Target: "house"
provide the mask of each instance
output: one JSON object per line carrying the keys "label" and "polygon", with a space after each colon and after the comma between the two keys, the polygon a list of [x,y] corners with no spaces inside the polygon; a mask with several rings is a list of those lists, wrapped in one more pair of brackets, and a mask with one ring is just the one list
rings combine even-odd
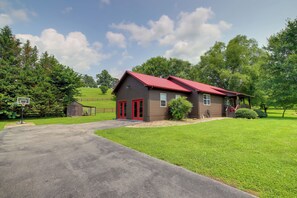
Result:
{"label": "house", "polygon": [[[126,71],[116,86],[113,92],[116,96],[116,112],[117,119],[127,119],[149,121],[169,119],[168,102],[172,99],[184,96],[193,104],[193,107],[189,117],[195,118],[216,117],[228,116],[232,117],[234,113],[234,110],[243,106],[250,107],[250,96],[242,93],[227,90],[217,87],[193,81],[180,78],[174,76],[170,76],[166,79],[129,71]],[[247,98],[249,104],[245,104]]]}

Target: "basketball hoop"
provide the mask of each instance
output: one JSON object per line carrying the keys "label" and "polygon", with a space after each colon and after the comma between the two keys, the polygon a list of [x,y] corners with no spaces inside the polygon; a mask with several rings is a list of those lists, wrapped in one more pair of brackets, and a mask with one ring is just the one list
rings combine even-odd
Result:
{"label": "basketball hoop", "polygon": [[19,104],[23,106],[31,104],[30,103],[30,98],[22,97],[18,97],[17,100],[17,104]]}
{"label": "basketball hoop", "polygon": [[30,103],[30,98],[22,97],[18,97],[17,100],[17,104],[21,105],[22,107],[22,111],[20,124],[24,124],[23,119],[23,114],[25,105],[29,105]]}

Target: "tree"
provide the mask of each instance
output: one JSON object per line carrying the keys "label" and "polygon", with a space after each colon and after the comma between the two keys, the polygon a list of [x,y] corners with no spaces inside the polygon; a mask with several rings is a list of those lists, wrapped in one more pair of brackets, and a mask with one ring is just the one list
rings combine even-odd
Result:
{"label": "tree", "polygon": [[0,118],[13,118],[18,114],[20,107],[15,104],[17,97],[31,97],[31,104],[26,108],[26,112],[37,116],[58,115],[62,115],[65,110],[67,105],[74,100],[74,96],[78,94],[78,89],[81,85],[80,75],[75,72],[70,68],[59,63],[57,59],[46,52],[44,52],[39,59],[37,48],[31,46],[29,40],[23,44],[15,38],[8,26],[6,26],[0,30]]}
{"label": "tree", "polygon": [[102,93],[102,94],[106,94],[108,90],[108,87],[103,85],[102,85],[99,87]]}
{"label": "tree", "polygon": [[188,79],[192,79],[193,78],[191,70],[192,70],[192,65],[187,61],[186,61],[179,59],[173,58],[167,59],[163,57],[157,56],[159,57],[155,57],[151,58],[141,65],[135,66],[132,70],[132,71],[149,75],[153,75],[153,76],[166,78],[171,75],[179,77]]}
{"label": "tree", "polygon": [[297,37],[297,18],[294,20],[288,20],[285,28],[276,34],[271,36],[268,40],[268,46],[265,48],[268,52],[268,56],[267,63],[263,67],[266,76],[265,83],[270,103],[283,108],[283,112],[282,117],[284,117],[285,112],[288,108],[292,108],[297,102]]}
{"label": "tree", "polygon": [[95,81],[93,77],[86,74],[83,76],[82,75],[82,80],[84,84],[85,87],[97,88],[98,87],[96,82]]}
{"label": "tree", "polygon": [[102,70],[102,72],[101,73],[96,75],[97,80],[97,84],[100,86],[105,86],[109,88],[112,88],[113,82],[113,77],[109,74],[107,70]]}
{"label": "tree", "polygon": [[259,48],[257,42],[253,39],[249,39],[245,36],[239,35],[234,38],[230,40],[227,46],[222,42],[216,42],[214,46],[201,57],[201,62],[196,66],[196,70],[198,70],[199,81],[209,84],[227,89],[254,95],[256,91],[256,84],[259,77],[259,73],[260,67],[264,62],[265,58],[265,54],[263,50]]}

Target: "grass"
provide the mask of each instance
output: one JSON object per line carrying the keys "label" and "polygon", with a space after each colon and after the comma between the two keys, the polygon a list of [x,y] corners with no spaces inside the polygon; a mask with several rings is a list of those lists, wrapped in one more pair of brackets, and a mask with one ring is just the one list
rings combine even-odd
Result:
{"label": "grass", "polygon": [[269,118],[252,120],[240,119],[232,119],[222,120],[183,126],[164,127],[154,128],[129,128],[125,127],[121,128],[98,131],[96,133],[101,136],[152,156],[186,168],[194,172],[202,174],[211,177],[238,188],[253,193],[262,197],[297,197],[297,117],[294,111],[288,111],[285,119],[280,119],[281,111],[272,110]]}
{"label": "grass", "polygon": [[101,90],[98,88],[87,88],[83,87],[85,88],[80,88],[81,96],[77,96],[78,102],[84,105],[90,106],[94,106],[97,108],[115,108],[116,106],[116,102],[110,98],[114,97],[113,96],[111,93],[112,92],[111,88],[106,94],[102,94]]}
{"label": "grass", "polygon": [[[115,119],[115,113],[101,113],[94,116],[89,116],[69,117],[57,117],[39,118],[29,119],[25,119],[25,122],[31,122],[37,125],[52,124],[74,124],[85,123],[101,121],[106,120],[110,120]],[[19,121],[19,119],[15,120],[12,120],[0,121],[0,131],[3,129],[6,124],[15,122],[14,123]]]}
{"label": "grass", "polygon": [[102,94],[101,90],[98,88],[93,88],[81,87],[83,88],[79,88],[81,95],[76,97],[79,98],[85,99],[89,98],[93,98],[108,99],[112,98],[113,95],[111,94],[112,90],[110,89],[108,90],[106,94]]}

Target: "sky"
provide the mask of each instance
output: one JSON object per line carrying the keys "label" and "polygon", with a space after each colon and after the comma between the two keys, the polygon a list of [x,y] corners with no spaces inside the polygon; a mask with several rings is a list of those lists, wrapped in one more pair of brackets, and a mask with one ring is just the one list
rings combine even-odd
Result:
{"label": "sky", "polygon": [[159,0],[89,0],[85,1],[77,0],[52,0],[48,1],[28,0],[0,0],[0,28],[8,24],[16,37],[23,42],[30,40],[31,44],[37,46],[40,53],[47,52],[55,56],[61,63],[70,67],[82,74],[87,74],[94,77],[104,69],[108,70],[113,77],[120,77],[126,70],[130,70],[135,66],[140,65],[150,58],[156,56],[173,57],[187,60],[194,64],[198,63],[201,56],[217,41],[228,43],[229,40],[240,34],[257,40],[260,47],[265,46],[269,37],[284,28],[287,20],[297,18],[297,0],[291,0]]}

